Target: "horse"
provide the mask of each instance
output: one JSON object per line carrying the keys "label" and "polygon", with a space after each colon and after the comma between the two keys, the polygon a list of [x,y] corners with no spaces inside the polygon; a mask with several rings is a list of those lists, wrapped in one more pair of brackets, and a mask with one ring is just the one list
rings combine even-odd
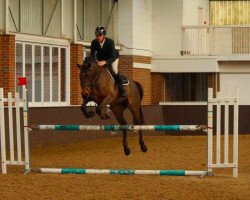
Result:
{"label": "horse", "polygon": [[[79,77],[80,79],[81,91],[82,99],[81,110],[83,114],[86,118],[91,118],[96,114],[92,111],[88,111],[86,106],[88,102],[92,101],[97,104],[96,111],[100,118],[104,120],[111,118],[107,113],[107,105],[110,105],[110,109],[113,113],[116,119],[120,125],[127,125],[127,122],[124,117],[123,114],[126,109],[129,109],[133,117],[133,121],[134,125],[144,125],[143,111],[142,113],[141,103],[143,96],[143,87],[139,82],[128,79],[129,83],[128,85],[124,86],[127,94],[127,98],[121,99],[119,95],[119,89],[112,76],[110,71],[107,66],[102,67],[98,66],[97,62],[88,58],[86,58],[82,65],[78,64],[80,71]],[[125,155],[130,155],[130,149],[128,145],[127,136],[127,131],[123,129],[123,142],[122,140]],[[142,153],[147,151],[147,147],[144,142],[142,131],[140,129],[139,134],[139,142]]]}

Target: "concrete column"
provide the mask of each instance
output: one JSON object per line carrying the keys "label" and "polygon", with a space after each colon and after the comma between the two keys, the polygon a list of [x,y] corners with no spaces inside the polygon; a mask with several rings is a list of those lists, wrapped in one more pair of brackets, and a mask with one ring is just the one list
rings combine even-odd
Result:
{"label": "concrete column", "polygon": [[131,0],[119,0],[118,6],[118,21],[119,43],[125,46],[120,53],[120,57],[119,68],[120,72],[126,76],[134,80],[139,82],[143,87],[144,91],[144,96],[142,104],[147,105],[151,104],[151,72],[150,68],[151,60],[151,53],[147,50],[151,50],[151,0],[139,0],[135,1]]}

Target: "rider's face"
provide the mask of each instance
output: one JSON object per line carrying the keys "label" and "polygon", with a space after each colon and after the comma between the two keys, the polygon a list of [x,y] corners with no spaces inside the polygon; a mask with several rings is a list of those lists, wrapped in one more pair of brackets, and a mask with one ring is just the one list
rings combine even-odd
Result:
{"label": "rider's face", "polygon": [[102,43],[105,37],[104,35],[96,35],[96,39],[97,39],[99,43]]}

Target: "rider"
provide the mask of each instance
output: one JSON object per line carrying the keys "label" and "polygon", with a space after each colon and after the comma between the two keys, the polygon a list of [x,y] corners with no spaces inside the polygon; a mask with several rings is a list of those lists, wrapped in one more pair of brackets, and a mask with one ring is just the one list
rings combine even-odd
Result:
{"label": "rider", "polygon": [[106,31],[105,27],[101,26],[99,26],[95,29],[95,33],[96,39],[93,40],[91,44],[91,55],[90,53],[91,58],[95,59],[100,67],[106,66],[108,67],[112,67],[113,73],[110,74],[114,74],[114,79],[118,86],[120,95],[122,98],[126,97],[126,93],[122,82],[122,77],[119,73],[118,70],[119,54],[117,50],[115,50],[115,45],[113,40],[107,37],[106,36]]}

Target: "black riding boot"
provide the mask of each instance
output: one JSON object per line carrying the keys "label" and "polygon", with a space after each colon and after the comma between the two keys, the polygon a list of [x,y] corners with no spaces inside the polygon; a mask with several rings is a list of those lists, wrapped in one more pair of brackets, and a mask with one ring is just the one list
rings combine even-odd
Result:
{"label": "black riding boot", "polygon": [[115,75],[115,79],[119,89],[119,91],[121,98],[125,98],[127,95],[123,85],[123,80],[120,74],[119,73]]}

